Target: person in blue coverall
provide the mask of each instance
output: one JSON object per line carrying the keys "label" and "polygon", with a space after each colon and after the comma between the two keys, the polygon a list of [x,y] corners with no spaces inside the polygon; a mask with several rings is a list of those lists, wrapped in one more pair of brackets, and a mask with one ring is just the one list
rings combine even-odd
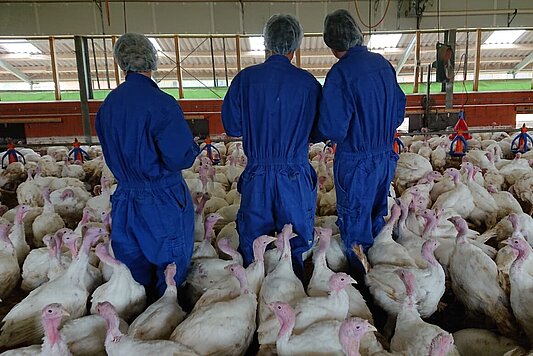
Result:
{"label": "person in blue coverall", "polygon": [[387,60],[379,54],[371,52],[363,44],[363,36],[361,30],[347,10],[337,10],[326,17],[324,27],[324,41],[339,61],[333,65],[328,74],[323,88],[318,129],[323,139],[329,139],[337,143],[334,165],[334,174],[337,202],[338,221],[337,221],[350,263],[355,270],[362,271],[360,262],[352,250],[354,244],[362,245],[365,252],[373,243],[373,239],[380,231],[384,224],[383,217],[387,215],[387,198],[391,182],[396,168],[398,156],[393,150],[393,143],[397,127],[403,123],[406,100],[403,92],[397,83],[395,70]]}
{"label": "person in blue coverall", "polygon": [[96,130],[108,165],[118,182],[118,187],[112,198],[112,245],[115,256],[129,267],[135,280],[145,287],[149,298],[154,299],[163,294],[166,286],[163,272],[168,264],[175,263],[177,267],[176,282],[178,286],[184,281],[192,257],[194,237],[194,212],[190,193],[180,171],[190,167],[199,153],[199,149],[185,120],[182,110],[173,97],[161,91],[151,77],[151,72],[157,69],[157,52],[147,37],[139,34],[127,33],[118,39],[114,48],[114,56],[121,69],[126,73],[126,80],[107,96],[96,117]]}
{"label": "person in blue coverall", "polygon": [[312,129],[317,119],[321,86],[311,74],[292,65],[291,61],[303,38],[303,31],[298,21],[290,15],[273,15],[264,27],[264,40],[268,58],[264,63],[244,69],[233,80],[222,105],[222,119],[226,134],[236,137],[242,136],[244,151],[249,161],[238,183],[238,190],[242,195],[241,205],[237,217],[237,227],[240,237],[240,249],[246,266],[253,261],[253,241],[259,236],[281,231],[284,224],[292,223],[294,232],[298,235],[291,240],[293,263],[296,274],[302,277],[303,273],[302,254],[312,246],[314,230],[314,218],[316,207],[317,176],[308,159],[308,146]]}

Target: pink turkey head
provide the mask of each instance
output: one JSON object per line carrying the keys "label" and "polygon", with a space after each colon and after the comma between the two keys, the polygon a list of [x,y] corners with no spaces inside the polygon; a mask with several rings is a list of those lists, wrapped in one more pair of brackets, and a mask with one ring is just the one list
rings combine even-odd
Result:
{"label": "pink turkey head", "polygon": [[426,241],[425,241],[422,246],[421,253],[422,251],[422,257],[430,264],[434,266],[438,266],[438,262],[436,259],[434,255],[435,250],[440,246],[440,244],[437,240],[431,239]]}
{"label": "pink turkey head", "polygon": [[15,216],[15,224],[21,224],[26,215],[30,212],[31,208],[27,205],[19,205]]}
{"label": "pink turkey head", "polygon": [[240,284],[240,288],[242,293],[246,294],[250,293],[250,291],[248,287],[248,282],[246,276],[246,272],[243,266],[237,263],[235,263],[224,267],[225,270],[230,272],[230,274],[236,278],[239,282]]}
{"label": "pink turkey head", "polygon": [[218,240],[217,244],[219,249],[219,250],[228,255],[235,261],[239,260],[241,257],[238,251],[231,245],[229,240],[225,238]]}
{"label": "pink turkey head", "polygon": [[453,168],[449,168],[445,170],[445,173],[453,179],[454,183],[458,183],[460,180],[460,173],[457,169]]}
{"label": "pink turkey head", "polygon": [[69,313],[65,311],[61,304],[55,303],[45,306],[42,310],[42,323],[45,333],[45,337],[51,345],[57,344],[61,340],[61,336],[59,332],[61,321],[64,316],[70,316]]}
{"label": "pink turkey head", "polygon": [[275,315],[279,322],[281,326],[280,330],[278,334],[278,338],[287,337],[291,334],[295,324],[295,315],[294,311],[290,305],[286,303],[280,302],[274,302],[267,305]]}
{"label": "pink turkey head", "polygon": [[440,333],[432,339],[429,349],[429,356],[446,356],[451,350],[454,344],[454,341],[452,335],[448,333]]}
{"label": "pink turkey head", "polygon": [[262,235],[254,240],[253,244],[253,248],[254,260],[257,261],[264,261],[264,256],[267,246],[272,242],[278,240],[274,237],[266,235]]}
{"label": "pink turkey head", "polygon": [[50,192],[51,192],[49,188],[47,187],[46,187],[42,189],[42,195],[45,201],[46,202],[51,203],[50,200]]}
{"label": "pink turkey head", "polygon": [[438,180],[442,178],[442,174],[440,172],[436,171],[431,171],[426,175],[426,179],[430,182],[433,182]]}
{"label": "pink turkey head", "polygon": [[96,246],[95,251],[95,253],[98,258],[104,263],[111,266],[118,265],[120,264],[120,262],[114,258],[113,258],[109,252],[109,245],[105,243],[100,243]]}
{"label": "pink turkey head", "polygon": [[401,208],[398,204],[393,204],[391,208],[391,212],[389,220],[392,224],[396,224],[402,213]]}
{"label": "pink turkey head", "polygon": [[518,256],[517,260],[518,262],[522,262],[529,257],[529,256],[531,252],[531,247],[527,241],[525,239],[517,237],[511,237],[511,238],[504,240],[503,243],[509,245],[512,249],[517,251],[518,252]]}
{"label": "pink turkey head", "polygon": [[457,237],[458,241],[458,243],[462,243],[466,242],[464,238],[469,229],[467,223],[462,217],[458,216],[453,216],[448,219],[449,221],[453,223],[458,233]]}
{"label": "pink turkey head", "polygon": [[177,264],[173,263],[168,265],[167,266],[164,273],[165,275],[165,281],[167,285],[167,287],[172,286],[176,286],[175,276],[177,271],[176,269],[176,265]]}
{"label": "pink turkey head", "polygon": [[13,224],[9,223],[3,223],[5,224],[0,224],[0,239],[4,241],[8,241],[11,242],[8,237],[10,229],[13,227]]}
{"label": "pink turkey head", "polygon": [[342,347],[344,351],[347,356],[360,356],[359,350],[359,346],[362,338],[367,332],[374,332],[378,330],[366,320],[357,317],[353,317],[343,321],[340,327],[339,332],[339,339],[341,343]]}
{"label": "pink turkey head", "polygon": [[97,304],[96,308],[96,312],[106,321],[107,328],[106,343],[108,339],[113,342],[119,342],[123,335],[119,329],[119,319],[115,307],[109,302],[105,301]]}
{"label": "pink turkey head", "polygon": [[324,185],[327,180],[327,177],[322,175],[318,177],[318,182],[319,188],[320,190],[324,190],[325,189]]}
{"label": "pink turkey head", "polygon": [[407,300],[408,305],[413,306],[415,302],[416,296],[416,280],[414,274],[408,270],[404,269],[399,269],[395,271],[395,272],[404,284],[406,291]]}
{"label": "pink turkey head", "polygon": [[205,227],[211,229],[212,229],[217,222],[223,218],[220,214],[216,213],[210,213],[205,219]]}
{"label": "pink turkey head", "polygon": [[351,277],[345,273],[341,272],[332,275],[329,280],[328,285],[330,291],[336,293],[340,292],[342,290],[346,287],[351,284],[357,284],[357,282]]}
{"label": "pink turkey head", "polygon": [[74,258],[78,256],[78,248],[77,244],[78,242],[79,236],[77,235],[73,232],[67,232],[63,234],[62,239],[63,243],[69,248],[73,259]]}
{"label": "pink turkey head", "polygon": [[67,199],[68,198],[73,198],[75,195],[73,190],[69,188],[65,188],[60,196],[60,199],[63,200]]}
{"label": "pink turkey head", "polygon": [[489,184],[486,188],[488,192],[493,194],[498,192],[498,191],[494,185]]}
{"label": "pink turkey head", "polygon": [[326,253],[330,245],[332,234],[332,228],[315,227],[315,231],[318,236],[318,247],[319,253]]}
{"label": "pink turkey head", "polygon": [[495,160],[494,157],[494,153],[489,151],[485,153],[485,157],[486,156],[490,163],[494,164]]}

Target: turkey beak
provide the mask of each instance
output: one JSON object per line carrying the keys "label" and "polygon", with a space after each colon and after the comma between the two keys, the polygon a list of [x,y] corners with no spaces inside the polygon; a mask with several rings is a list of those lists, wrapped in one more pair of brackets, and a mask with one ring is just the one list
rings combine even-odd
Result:
{"label": "turkey beak", "polygon": [[65,310],[63,308],[62,313],[62,315],[65,317],[69,317],[71,316],[70,313],[69,313]]}
{"label": "turkey beak", "polygon": [[354,278],[350,277],[349,282],[352,284],[357,284],[357,282]]}
{"label": "turkey beak", "polygon": [[511,245],[511,243],[510,239],[507,239],[501,242],[502,243],[506,245]]}
{"label": "turkey beak", "polygon": [[368,329],[369,332],[377,332],[378,330],[371,324],[369,324]]}

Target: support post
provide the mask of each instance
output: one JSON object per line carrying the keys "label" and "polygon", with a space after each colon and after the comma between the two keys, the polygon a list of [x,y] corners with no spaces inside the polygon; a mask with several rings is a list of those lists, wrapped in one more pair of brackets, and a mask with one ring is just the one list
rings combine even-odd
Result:
{"label": "support post", "polygon": [[241,56],[240,39],[240,35],[236,35],[236,54],[237,68],[237,72],[240,72],[242,68],[241,65]]}
{"label": "support post", "polygon": [[55,38],[53,37],[49,37],[49,46],[51,62],[52,75],[54,83],[54,88],[55,100],[61,100],[61,92],[60,87],[59,76],[57,68],[57,62],[55,54]]}
{"label": "support post", "polygon": [[473,85],[473,91],[478,91],[479,89],[479,77],[480,71],[481,49],[481,41],[482,33],[481,29],[477,29],[476,34],[477,32],[476,51],[476,56],[475,67]]}
{"label": "support post", "polygon": [[78,36],[74,36],[78,77],[80,92],[80,104],[82,116],[83,128],[83,132],[87,144],[92,145],[92,140],[91,125],[90,118],[88,100],[93,99],[92,84],[90,76],[90,69],[88,45],[86,37]]}
{"label": "support post", "polygon": [[299,68],[301,68],[301,50],[299,47],[296,52],[296,66]]}
{"label": "support post", "polygon": [[454,67],[452,69],[452,74],[450,80],[442,84],[442,90],[446,92],[445,101],[445,105],[446,109],[453,109],[453,94],[455,75],[455,59],[456,37],[456,29],[446,30],[445,37],[445,43],[451,47],[452,51],[452,57],[453,55],[452,62],[454,63]]}
{"label": "support post", "polygon": [[[114,70],[114,74],[116,85],[117,86],[119,86],[121,81],[121,79],[120,77],[121,71],[117,63],[113,57]],[[116,36],[112,36],[111,38],[112,42],[113,50],[117,39]]]}
{"label": "support post", "polygon": [[181,61],[180,50],[179,36],[175,34],[174,38],[175,48],[175,53],[176,59],[175,57],[177,76],[178,83],[179,89],[178,87],[179,93],[179,98],[182,99],[184,98],[183,84],[182,75]]}
{"label": "support post", "polygon": [[422,74],[420,69],[421,43],[421,35],[420,31],[416,31],[416,41],[415,62],[415,67],[414,78],[413,93],[418,93],[419,87],[419,76]]}

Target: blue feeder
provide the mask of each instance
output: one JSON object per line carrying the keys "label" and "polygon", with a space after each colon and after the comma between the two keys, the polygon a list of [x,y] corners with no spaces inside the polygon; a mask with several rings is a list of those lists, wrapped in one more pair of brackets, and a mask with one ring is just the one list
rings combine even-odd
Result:
{"label": "blue feeder", "polygon": [[525,153],[529,151],[533,145],[533,140],[529,134],[528,135],[528,130],[525,124],[526,123],[524,123],[521,129],[521,131],[513,140],[511,144],[511,150],[514,154],[519,153]]}

